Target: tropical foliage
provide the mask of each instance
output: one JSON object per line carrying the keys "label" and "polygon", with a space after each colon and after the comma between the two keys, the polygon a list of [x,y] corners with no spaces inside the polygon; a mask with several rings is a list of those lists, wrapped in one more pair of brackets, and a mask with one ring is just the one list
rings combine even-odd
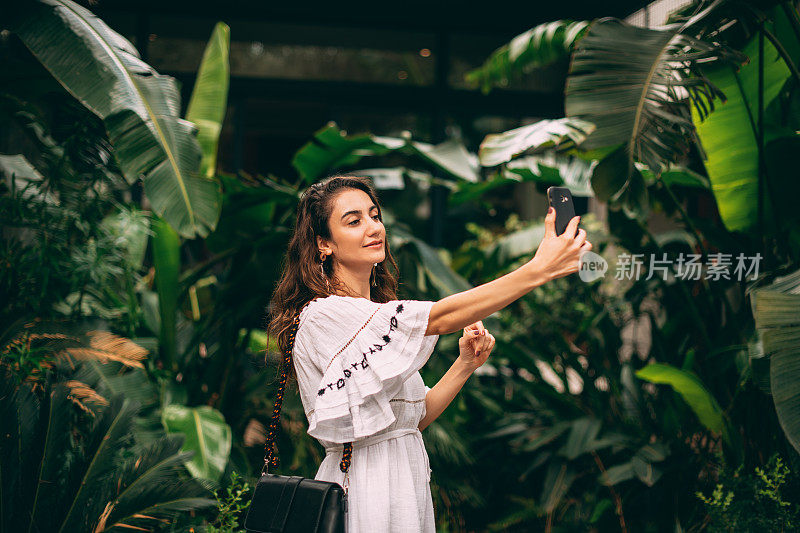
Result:
{"label": "tropical foliage", "polygon": [[[570,63],[564,82],[567,116],[488,135],[475,151],[462,139],[430,144],[406,135],[347,134],[335,124],[323,125],[291,159],[295,177],[232,175],[217,169],[218,140],[227,105],[229,29],[220,22],[211,34],[185,112],[174,80],[144,63],[133,46],[86,9],[68,0],[43,0],[13,5],[0,46],[0,121],[13,132],[0,160],[0,218],[4,225],[0,260],[0,334],[2,382],[1,524],[3,529],[84,530],[191,527],[205,521],[210,530],[235,531],[263,459],[264,427],[271,415],[280,353],[264,333],[266,304],[277,280],[299,193],[334,171],[371,175],[383,193],[384,220],[402,275],[402,298],[437,299],[494,279],[528,261],[543,234],[542,223],[510,217],[492,228],[464,222],[462,243],[448,249],[433,248],[423,238],[426,221],[411,210],[431,185],[444,186],[455,221],[483,213],[520,183],[569,186],[576,196],[594,197],[610,206],[607,223],[582,217],[596,251],[608,259],[623,254],[673,258],[694,253],[709,261],[719,254],[760,255],[762,270],[745,279],[611,276],[589,284],[567,277],[542,286],[483,322],[498,338],[494,355],[424,435],[431,461],[438,530],[696,531],[755,524],[790,528],[800,501],[791,472],[800,472],[797,367],[800,234],[793,199],[799,103],[796,61],[800,32],[796,6],[789,2],[693,2],[656,30],[633,27],[612,19],[552,22],[525,31],[467,77],[487,91],[555,62]],[[279,443],[280,473],[313,477],[324,452],[306,433],[306,420],[297,394],[285,397]],[[456,357],[457,337],[443,335],[422,377],[431,386]],[[697,216],[687,206],[699,199],[717,206],[719,217]],[[670,220],[677,229],[657,234],[647,224],[653,213]],[[758,493],[757,505],[739,504]],[[777,453],[786,463],[767,463]]]}

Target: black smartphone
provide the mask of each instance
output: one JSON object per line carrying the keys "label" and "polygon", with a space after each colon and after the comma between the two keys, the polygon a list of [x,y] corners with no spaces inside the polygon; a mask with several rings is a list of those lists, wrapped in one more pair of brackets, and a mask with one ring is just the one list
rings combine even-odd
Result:
{"label": "black smartphone", "polygon": [[561,235],[565,231],[568,224],[571,219],[576,216],[572,196],[570,190],[565,187],[560,187],[552,186],[547,189],[547,196],[549,205],[555,209],[556,218],[555,223],[556,234]]}

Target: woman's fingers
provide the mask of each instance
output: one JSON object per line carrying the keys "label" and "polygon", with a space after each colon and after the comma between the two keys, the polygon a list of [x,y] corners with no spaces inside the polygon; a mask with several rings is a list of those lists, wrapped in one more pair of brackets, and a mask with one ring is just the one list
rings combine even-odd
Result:
{"label": "woman's fingers", "polygon": [[577,235],[575,239],[576,243],[580,246],[586,241],[587,235],[586,231],[583,229],[579,229]]}
{"label": "woman's fingers", "polygon": [[555,222],[555,212],[554,208],[550,207],[546,216],[545,215],[544,223],[545,231],[544,238],[552,237],[556,237]]}
{"label": "woman's fingers", "polygon": [[478,321],[472,324],[471,324],[464,328],[464,334],[467,334],[469,332],[474,332],[479,333],[485,329],[483,326],[482,321]]}
{"label": "woman's fingers", "polygon": [[576,233],[578,224],[580,221],[581,216],[574,216],[569,222],[562,236],[566,236],[567,238],[571,239],[575,238]]}
{"label": "woman's fingers", "polygon": [[493,336],[486,331],[486,334],[481,336],[482,338],[480,342],[479,347],[476,351],[476,353],[482,353],[486,351],[490,351],[493,347],[495,343],[495,340]]}

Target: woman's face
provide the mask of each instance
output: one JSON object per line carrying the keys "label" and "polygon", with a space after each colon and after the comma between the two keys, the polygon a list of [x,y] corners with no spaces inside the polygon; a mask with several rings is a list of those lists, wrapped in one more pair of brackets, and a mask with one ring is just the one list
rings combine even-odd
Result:
{"label": "woman's face", "polygon": [[[385,228],[379,217],[379,212],[377,207],[372,201],[369,195],[358,189],[346,189],[334,198],[332,213],[328,222],[331,234],[332,241],[326,241],[317,236],[319,249],[324,251],[328,254],[332,253],[334,258],[343,265],[357,267],[362,265],[371,267],[374,263],[383,261],[385,257]],[[376,241],[381,241],[377,246],[367,246]]]}

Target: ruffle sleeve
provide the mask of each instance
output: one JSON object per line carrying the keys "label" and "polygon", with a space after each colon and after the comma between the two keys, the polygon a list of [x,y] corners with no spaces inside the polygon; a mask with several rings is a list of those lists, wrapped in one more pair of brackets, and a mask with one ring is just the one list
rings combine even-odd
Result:
{"label": "ruffle sleeve", "polygon": [[308,414],[309,426],[308,433],[318,439],[339,443],[348,442],[371,435],[386,428],[396,420],[389,402],[400,390],[404,382],[422,367],[428,360],[438,339],[438,335],[425,335],[433,301],[398,300],[378,304],[362,298],[340,297],[328,297],[306,319],[303,345],[308,346],[310,342],[317,346],[316,355],[322,376],[315,389],[309,393],[313,407]]}

